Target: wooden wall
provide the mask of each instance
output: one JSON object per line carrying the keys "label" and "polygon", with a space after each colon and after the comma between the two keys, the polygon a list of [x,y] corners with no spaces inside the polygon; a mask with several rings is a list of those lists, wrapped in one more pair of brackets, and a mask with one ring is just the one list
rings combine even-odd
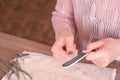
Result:
{"label": "wooden wall", "polygon": [[56,0],[0,0],[0,31],[3,32],[17,36],[21,37],[35,41],[43,43],[48,45],[52,45],[54,41],[54,33],[51,23],[51,14],[54,9],[55,4]]}

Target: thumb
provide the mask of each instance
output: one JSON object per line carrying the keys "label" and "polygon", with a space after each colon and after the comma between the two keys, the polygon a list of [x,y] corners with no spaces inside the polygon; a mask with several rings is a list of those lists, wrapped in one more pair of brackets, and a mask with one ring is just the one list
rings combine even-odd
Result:
{"label": "thumb", "polygon": [[87,51],[85,52],[91,52],[89,51],[95,50],[99,48],[104,45],[105,41],[103,40],[99,40],[101,41],[92,42],[87,45]]}

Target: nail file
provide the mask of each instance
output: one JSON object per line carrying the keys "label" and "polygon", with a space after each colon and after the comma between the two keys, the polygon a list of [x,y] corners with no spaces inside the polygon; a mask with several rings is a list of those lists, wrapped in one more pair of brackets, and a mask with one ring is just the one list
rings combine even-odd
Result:
{"label": "nail file", "polygon": [[65,68],[68,68],[72,66],[84,58],[87,54],[88,53],[84,53],[82,52],[77,55],[77,56],[63,64],[62,66]]}

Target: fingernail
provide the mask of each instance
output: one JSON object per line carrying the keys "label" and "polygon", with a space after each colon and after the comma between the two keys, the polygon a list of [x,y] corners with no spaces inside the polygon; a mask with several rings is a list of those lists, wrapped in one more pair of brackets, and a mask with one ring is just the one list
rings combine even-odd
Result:
{"label": "fingernail", "polygon": [[89,50],[87,48],[83,48],[82,51],[83,52],[87,52]]}
{"label": "fingernail", "polygon": [[83,48],[83,51],[87,51],[87,48]]}
{"label": "fingernail", "polygon": [[73,53],[74,52],[70,51],[69,50],[68,55],[72,55]]}

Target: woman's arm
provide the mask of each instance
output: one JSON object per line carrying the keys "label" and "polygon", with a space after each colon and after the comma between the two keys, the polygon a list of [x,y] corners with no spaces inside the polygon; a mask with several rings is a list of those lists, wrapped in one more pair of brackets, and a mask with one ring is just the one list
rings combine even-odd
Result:
{"label": "woman's arm", "polygon": [[75,28],[74,21],[74,17],[73,13],[72,0],[57,0],[57,4],[56,5],[54,13],[53,11],[52,21],[54,30],[56,35],[55,34],[56,39],[55,43],[53,45],[51,51],[52,49],[53,56],[57,58],[58,59],[67,60],[71,59],[76,56],[78,51],[77,52],[76,45],[74,42],[74,37],[75,31],[74,26]]}
{"label": "woman's arm", "polygon": [[74,35],[75,33],[75,31],[74,26],[75,28],[74,21],[74,16],[73,11],[72,0],[57,0],[57,1],[56,5],[55,10],[52,14],[52,20],[53,26],[56,36],[60,33],[59,32],[63,31],[64,30],[68,30],[68,31],[73,33]]}

